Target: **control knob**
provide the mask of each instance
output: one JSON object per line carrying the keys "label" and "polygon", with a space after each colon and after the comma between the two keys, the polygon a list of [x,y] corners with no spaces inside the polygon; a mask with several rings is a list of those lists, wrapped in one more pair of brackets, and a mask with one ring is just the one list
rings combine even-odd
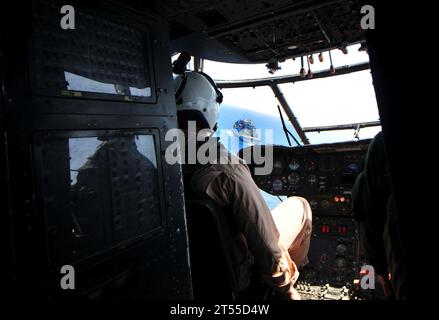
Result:
{"label": "control knob", "polygon": [[336,248],[336,251],[337,255],[345,255],[347,251],[347,246],[344,244],[338,244]]}

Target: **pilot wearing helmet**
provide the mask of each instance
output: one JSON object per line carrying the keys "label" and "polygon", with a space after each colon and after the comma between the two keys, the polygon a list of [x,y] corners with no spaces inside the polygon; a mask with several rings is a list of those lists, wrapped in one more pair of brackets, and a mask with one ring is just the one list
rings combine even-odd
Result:
{"label": "pilot wearing helmet", "polygon": [[[298,197],[290,197],[271,212],[268,207],[252,177],[249,168],[243,160],[233,155],[220,143],[218,138],[214,138],[210,135],[217,129],[217,121],[223,96],[211,78],[202,72],[187,71],[177,76],[174,80],[178,122],[180,128],[187,136],[191,120],[196,123],[195,127],[197,132],[205,132],[205,140],[197,143],[197,149],[205,143],[214,143],[217,151],[215,159],[207,164],[183,164],[183,170],[186,194],[201,198],[207,198],[223,209],[225,213],[231,216],[229,220],[233,222],[245,240],[248,250],[254,261],[254,266],[261,277],[276,292],[278,297],[282,299],[300,299],[300,296],[293,286],[299,275],[299,268],[307,264],[307,254],[309,248],[312,224],[312,218],[310,206],[305,199]],[[250,282],[243,279],[242,284]],[[184,155],[189,156],[186,149]]]}

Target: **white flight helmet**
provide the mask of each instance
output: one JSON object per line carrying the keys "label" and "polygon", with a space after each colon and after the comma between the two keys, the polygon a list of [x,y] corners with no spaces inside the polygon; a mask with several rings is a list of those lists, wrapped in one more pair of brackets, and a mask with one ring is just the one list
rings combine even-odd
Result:
{"label": "white flight helmet", "polygon": [[220,106],[223,100],[223,96],[212,79],[206,73],[192,71],[188,71],[183,74],[177,76],[174,80],[175,95],[178,113],[181,115],[186,114],[192,114],[192,118],[200,119],[204,127],[211,129],[215,131],[217,123]]}

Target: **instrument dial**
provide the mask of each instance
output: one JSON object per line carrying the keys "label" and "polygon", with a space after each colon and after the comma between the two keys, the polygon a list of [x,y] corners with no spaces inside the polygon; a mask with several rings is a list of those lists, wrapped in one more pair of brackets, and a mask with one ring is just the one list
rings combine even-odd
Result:
{"label": "instrument dial", "polygon": [[338,268],[343,268],[345,267],[347,262],[344,258],[340,257],[335,259],[335,266]]}
{"label": "instrument dial", "polygon": [[273,164],[273,170],[275,174],[279,174],[282,173],[283,169],[283,164],[281,160],[276,160]]}
{"label": "instrument dial", "polygon": [[312,185],[316,184],[317,182],[317,177],[316,175],[312,175],[312,174],[308,176],[308,183]]}
{"label": "instrument dial", "polygon": [[279,179],[275,179],[272,184],[272,188],[274,192],[278,192],[282,191],[283,187],[283,184],[281,180]]}
{"label": "instrument dial", "polygon": [[317,209],[318,205],[318,202],[317,201],[313,199],[313,201],[312,199],[309,203],[312,210],[313,210]]}
{"label": "instrument dial", "polygon": [[307,168],[308,172],[312,172],[316,170],[316,163],[314,161],[310,160],[311,161],[308,161],[306,165],[306,170]]}
{"label": "instrument dial", "polygon": [[338,255],[345,255],[347,251],[347,246],[344,244],[338,244],[336,248],[336,251]]}
{"label": "instrument dial", "polygon": [[289,165],[288,166],[291,171],[295,171],[299,170],[300,166],[300,162],[298,160],[294,159],[289,163]]}
{"label": "instrument dial", "polygon": [[360,168],[358,164],[356,163],[352,163],[348,165],[347,168],[348,173],[354,174],[358,174],[360,172]]}
{"label": "instrument dial", "polygon": [[297,186],[300,180],[300,175],[296,173],[293,173],[288,176],[288,181],[291,186]]}
{"label": "instrument dial", "polygon": [[330,205],[329,201],[325,200],[322,200],[320,204],[321,208],[326,210],[327,209],[331,206]]}

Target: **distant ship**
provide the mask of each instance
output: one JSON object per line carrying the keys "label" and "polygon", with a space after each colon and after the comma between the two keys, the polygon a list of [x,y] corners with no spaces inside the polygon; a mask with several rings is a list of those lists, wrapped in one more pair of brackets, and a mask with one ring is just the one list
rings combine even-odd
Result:
{"label": "distant ship", "polygon": [[259,141],[259,139],[256,126],[253,120],[249,119],[241,119],[237,121],[236,121],[233,126],[233,133],[239,138],[246,142],[250,142]]}

